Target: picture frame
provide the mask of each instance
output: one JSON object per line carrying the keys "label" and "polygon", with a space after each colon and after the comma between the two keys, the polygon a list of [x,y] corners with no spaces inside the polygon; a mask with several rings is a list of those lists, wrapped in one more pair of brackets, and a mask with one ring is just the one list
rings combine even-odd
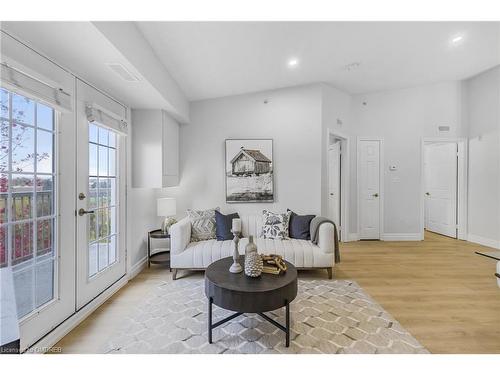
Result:
{"label": "picture frame", "polygon": [[225,169],[226,203],[270,203],[274,202],[274,170],[273,147],[273,139],[225,139]]}

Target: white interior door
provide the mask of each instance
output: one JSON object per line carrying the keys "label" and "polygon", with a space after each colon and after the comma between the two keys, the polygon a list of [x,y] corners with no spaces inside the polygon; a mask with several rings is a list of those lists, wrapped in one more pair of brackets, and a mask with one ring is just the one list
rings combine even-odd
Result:
{"label": "white interior door", "polygon": [[341,199],[340,195],[341,189],[341,142],[338,141],[331,145],[328,152],[329,160],[329,193],[328,200],[329,216],[337,225],[340,233],[341,217],[340,212]]}
{"label": "white interior door", "polygon": [[359,150],[358,156],[359,200],[359,215],[360,239],[380,239],[380,230],[381,226],[380,219],[381,208],[380,201],[381,192],[380,185],[380,154],[381,142],[377,140],[360,140],[358,144]]}
{"label": "white interior door", "polygon": [[[2,88],[0,92],[1,99],[0,170],[0,270],[11,273],[13,284],[20,330],[21,350],[26,349],[37,341],[75,311],[74,190],[75,135],[74,118],[71,113],[62,113],[34,98]],[[4,312],[0,305],[0,314]]]}
{"label": "white interior door", "polygon": [[[79,80],[77,88],[80,94],[77,106],[77,151],[78,155],[77,174],[77,308],[82,307],[122,277],[126,271],[125,220],[125,136],[97,121],[89,122],[86,111],[88,105],[97,101],[101,103],[101,107],[111,108],[115,113],[126,110],[122,106],[99,93],[94,89]],[[119,114],[124,117],[124,113]]]}
{"label": "white interior door", "polygon": [[436,143],[425,146],[424,164],[426,189],[425,194],[425,225],[427,230],[455,238],[457,234],[457,145],[456,143]]}

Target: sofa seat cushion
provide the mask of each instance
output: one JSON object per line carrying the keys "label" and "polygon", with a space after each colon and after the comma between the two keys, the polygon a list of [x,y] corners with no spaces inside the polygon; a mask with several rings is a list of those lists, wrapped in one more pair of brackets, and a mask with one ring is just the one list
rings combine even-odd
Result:
{"label": "sofa seat cushion", "polygon": [[[309,241],[296,239],[285,240],[257,238],[255,242],[259,253],[264,254],[277,254],[283,256],[285,259],[299,268],[328,267],[333,267],[333,254],[329,253],[324,253],[318,246],[313,244]],[[172,258],[172,268],[195,268],[204,269],[213,262],[222,258],[232,256],[233,252],[233,240],[219,241],[212,239],[207,241],[191,242],[186,249]],[[239,252],[242,256],[245,251],[245,247],[248,242],[248,238],[242,238],[239,243]]]}

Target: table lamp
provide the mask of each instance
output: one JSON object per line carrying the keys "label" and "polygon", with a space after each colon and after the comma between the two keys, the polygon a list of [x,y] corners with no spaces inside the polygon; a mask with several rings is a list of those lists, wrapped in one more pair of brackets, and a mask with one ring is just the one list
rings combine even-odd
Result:
{"label": "table lamp", "polygon": [[177,222],[174,217],[176,214],[176,198],[158,198],[157,201],[157,216],[165,217],[161,229],[166,235],[169,230],[170,226]]}

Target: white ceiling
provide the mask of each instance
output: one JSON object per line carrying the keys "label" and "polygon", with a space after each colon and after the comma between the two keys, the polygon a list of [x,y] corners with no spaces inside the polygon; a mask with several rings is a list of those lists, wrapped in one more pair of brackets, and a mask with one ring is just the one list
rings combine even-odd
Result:
{"label": "white ceiling", "polygon": [[[149,82],[141,77],[141,75],[120,51],[90,22],[1,22],[1,28],[22,40],[32,47],[46,55],[56,62],[122,102],[135,108],[162,108],[166,106],[165,100]],[[125,67],[137,77],[142,78],[136,82],[126,82],[109,68],[108,63],[119,63]]]}
{"label": "white ceiling", "polygon": [[[162,62],[190,100],[197,100],[317,82],[327,82],[350,93],[361,93],[405,87],[441,81],[465,79],[500,63],[500,23],[460,22],[137,22],[138,26]],[[455,47],[450,46],[450,39],[459,34],[464,36],[463,41]],[[287,62],[292,57],[299,59],[299,65],[294,69],[288,69]],[[347,72],[344,66],[354,62],[361,62],[359,68]]]}

